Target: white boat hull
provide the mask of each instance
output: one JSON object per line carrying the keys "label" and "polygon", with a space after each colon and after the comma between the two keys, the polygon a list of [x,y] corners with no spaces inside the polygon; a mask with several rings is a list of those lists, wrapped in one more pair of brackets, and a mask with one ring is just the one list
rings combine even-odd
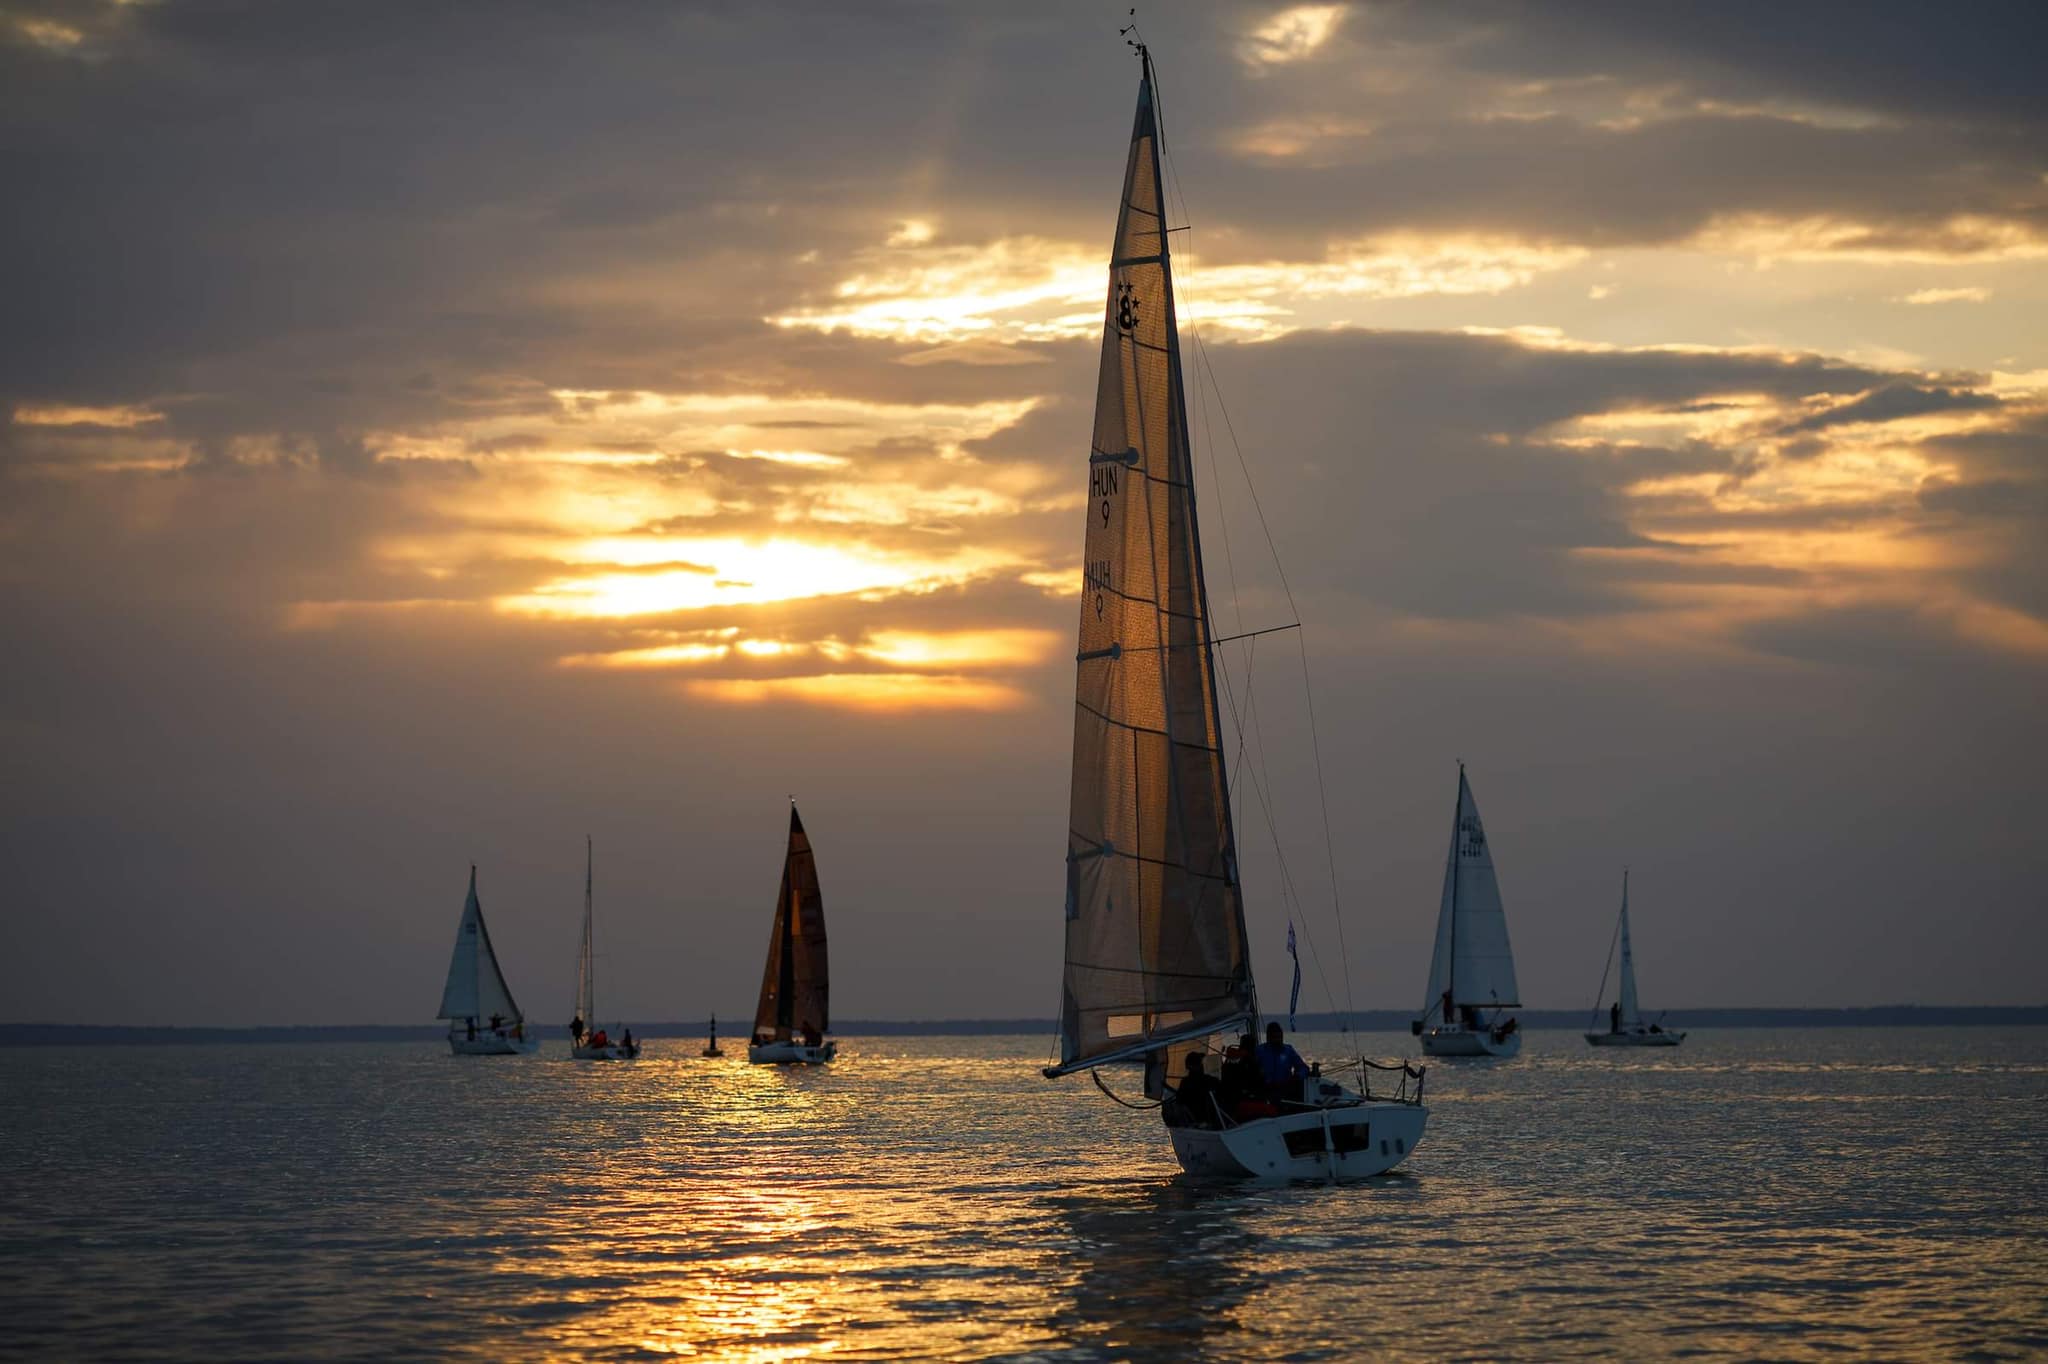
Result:
{"label": "white boat hull", "polygon": [[624,1044],[609,1044],[599,1047],[572,1045],[571,1053],[572,1059],[595,1061],[635,1060],[640,1054],[640,1044],[636,1043],[629,1046]]}
{"label": "white boat hull", "polygon": [[757,1064],[820,1064],[831,1061],[836,1053],[836,1039],[815,1047],[792,1041],[763,1044],[750,1044],[748,1048],[748,1061]]}
{"label": "white boat hull", "polygon": [[1458,1027],[1435,1027],[1422,1032],[1420,1041],[1424,1055],[1437,1058],[1484,1057],[1503,1059],[1517,1055],[1521,1049],[1522,1037],[1519,1028],[1498,1038],[1490,1029],[1474,1031]]}
{"label": "white boat hull", "polygon": [[1175,1154],[1183,1169],[1191,1175],[1281,1181],[1310,1180],[1322,1182],[1365,1178],[1387,1173],[1405,1159],[1422,1137],[1428,1111],[1419,1104],[1367,1101],[1320,1108],[1305,1108],[1270,1118],[1253,1119],[1223,1128],[1169,1127]]}
{"label": "white boat hull", "polygon": [[522,1039],[510,1035],[481,1032],[473,1038],[461,1035],[452,1035],[447,1039],[454,1055],[526,1055],[537,1051],[539,1043],[537,1039]]}
{"label": "white boat hull", "polygon": [[1687,1034],[1680,1032],[1642,1030],[1618,1032],[1588,1032],[1583,1035],[1588,1043],[1594,1046],[1659,1047],[1675,1047],[1683,1041]]}

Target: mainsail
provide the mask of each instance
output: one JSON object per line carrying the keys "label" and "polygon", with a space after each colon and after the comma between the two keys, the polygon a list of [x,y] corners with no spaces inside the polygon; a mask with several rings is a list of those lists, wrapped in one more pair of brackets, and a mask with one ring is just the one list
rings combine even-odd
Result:
{"label": "mainsail", "polygon": [[437,1018],[454,1020],[499,1018],[507,1024],[523,1021],[496,960],[476,890],[476,869],[472,865],[467,896]]}
{"label": "mainsail", "polygon": [[1475,801],[1461,763],[1456,809],[1423,1017],[1443,1014],[1447,994],[1452,1005],[1484,1008],[1519,1006],[1518,991],[1503,907],[1491,855]]}
{"label": "mainsail", "polygon": [[808,1032],[822,1034],[829,1030],[827,939],[815,859],[793,801],[786,858],[754,1025],[755,1040],[770,1036],[781,1043]]}
{"label": "mainsail", "polygon": [[1620,977],[1619,996],[1621,1029],[1632,1029],[1641,1022],[1629,929],[1627,875],[1625,869],[1619,929],[1620,947]]}
{"label": "mainsail", "polygon": [[1215,1031],[1256,1013],[1226,786],[1206,590],[1203,577],[1163,199],[1154,84],[1146,56],[1111,262],[1088,480],[1083,597],[1079,630],[1066,899],[1066,934],[1060,1065],[1048,1073],[1065,1073]]}
{"label": "mainsail", "polygon": [[588,1027],[594,1029],[596,1025],[594,1006],[593,900],[592,847],[588,835],[586,841],[586,885],[575,1002],[575,1017],[583,1020]]}

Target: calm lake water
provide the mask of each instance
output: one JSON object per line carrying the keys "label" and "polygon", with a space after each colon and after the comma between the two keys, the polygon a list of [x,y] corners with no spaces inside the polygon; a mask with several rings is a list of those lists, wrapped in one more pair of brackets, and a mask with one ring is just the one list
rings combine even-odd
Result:
{"label": "calm lake water", "polygon": [[[696,1041],[654,1040],[636,1066],[576,1065],[555,1041],[534,1058],[454,1058],[429,1045],[0,1049],[0,1354],[73,1358],[528,1358],[1172,1360],[1633,1356],[2029,1356],[2048,1351],[2048,1029],[1699,1031],[1675,1054],[1595,1054],[1573,1034],[1534,1032],[1518,1061],[1431,1065],[1429,1134],[1402,1174],[1350,1188],[1203,1186],[1179,1178],[1155,1115],[1116,1108],[1084,1080],[1043,1081],[1046,1038],[849,1038],[828,1070],[789,1071],[698,1059]],[[1402,1055],[1409,1038],[1369,1036],[1367,1054]],[[1338,1039],[1307,1037],[1306,1053],[1334,1054]]]}

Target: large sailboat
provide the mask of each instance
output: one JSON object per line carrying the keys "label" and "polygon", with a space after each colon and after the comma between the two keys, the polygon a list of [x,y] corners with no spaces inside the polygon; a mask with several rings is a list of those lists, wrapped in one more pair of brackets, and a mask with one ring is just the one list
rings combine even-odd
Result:
{"label": "large sailboat", "polygon": [[437,1017],[451,1022],[448,1039],[452,1052],[459,1055],[506,1055],[531,1053],[537,1049],[539,1040],[526,1038],[523,1017],[511,995],[492,948],[476,888],[476,868],[472,864],[467,895]]}
{"label": "large sailboat", "polygon": [[1424,1132],[1419,1071],[1412,1096],[1376,1100],[1313,1074],[1275,1103],[1181,1102],[1183,1066],[1219,1035],[1242,1033],[1258,1019],[1235,849],[1219,712],[1213,635],[1201,554],[1162,182],[1156,86],[1148,51],[1136,43],[1143,68],[1111,260],[1088,484],[1066,875],[1064,983],[1056,1077],[1122,1062],[1143,1062],[1147,1097],[1159,1101],[1177,1160],[1189,1173],[1320,1180],[1381,1174],[1404,1159]]}
{"label": "large sailboat", "polygon": [[792,799],[786,858],[748,1055],[753,1063],[824,1063],[836,1055],[836,1042],[824,1039],[829,1028],[827,940],[815,857]]}
{"label": "large sailboat", "polygon": [[578,1060],[633,1060],[640,1055],[640,1044],[632,1039],[628,1028],[617,1039],[597,1024],[594,999],[593,900],[593,853],[591,841],[586,837],[586,879],[577,982],[574,1020],[571,1025],[571,1056]]}
{"label": "large sailboat", "polygon": [[1505,1011],[1520,1005],[1511,948],[1493,860],[1464,768],[1460,762],[1458,794],[1424,1012],[1412,1025],[1426,1055],[1441,1057],[1514,1057],[1522,1043],[1518,1021]]}
{"label": "large sailboat", "polygon": [[[1594,1019],[1584,1037],[1591,1045],[1599,1046],[1675,1047],[1684,1040],[1686,1033],[1664,1030],[1660,1019],[1646,1024],[1639,1008],[1630,934],[1628,900],[1628,873],[1625,869],[1616,934],[1603,968],[1603,977],[1594,1008]],[[1606,1030],[1599,1030],[1599,1001],[1605,998],[1606,972],[1612,966],[1616,942],[1619,948],[1620,972],[1617,998],[1607,1011]]]}

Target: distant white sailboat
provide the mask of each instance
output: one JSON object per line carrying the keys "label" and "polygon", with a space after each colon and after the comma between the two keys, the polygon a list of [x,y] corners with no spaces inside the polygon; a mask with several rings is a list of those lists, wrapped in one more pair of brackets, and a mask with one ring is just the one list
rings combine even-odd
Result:
{"label": "distant white sailboat", "polygon": [[1176,1157],[1187,1172],[1319,1181],[1380,1174],[1402,1161],[1424,1132],[1418,1072],[1415,1098],[1373,1099],[1312,1074],[1295,1093],[1226,1104],[1216,1092],[1186,1084],[1182,1066],[1219,1034],[1236,1034],[1258,1019],[1235,852],[1172,287],[1152,63],[1136,43],[1143,67],[1112,255],[1089,474],[1070,801],[1060,1062],[1043,1072],[1051,1078],[1142,1059],[1147,1097],[1159,1100]]}
{"label": "distant white sailboat", "polygon": [[579,1060],[633,1060],[640,1055],[640,1044],[632,1039],[628,1028],[616,1039],[596,1022],[594,994],[593,875],[594,856],[590,839],[586,837],[586,882],[574,1019],[571,1026],[571,1056]]}
{"label": "distant white sailboat", "polygon": [[451,1022],[448,1040],[452,1052],[459,1055],[503,1055],[532,1053],[538,1048],[538,1040],[525,1037],[523,1017],[513,999],[495,957],[477,893],[475,865],[471,867],[467,895],[437,1017]]}
{"label": "distant white sailboat", "polygon": [[[1615,936],[1603,968],[1602,982],[1596,997],[1593,1020],[1584,1036],[1593,1046],[1676,1047],[1684,1040],[1686,1033],[1664,1030],[1660,1020],[1645,1024],[1639,1008],[1630,934],[1628,900],[1628,872],[1625,868],[1621,903]],[[1600,1000],[1605,998],[1606,972],[1611,968],[1617,942],[1620,956],[1620,973],[1617,999],[1608,1009],[1606,1031],[1598,1030]]]}
{"label": "distant white sailboat", "polygon": [[1522,1043],[1518,1021],[1504,1011],[1521,1006],[1504,911],[1491,853],[1462,762],[1425,1010],[1412,1026],[1428,1056],[1510,1058],[1519,1052]]}
{"label": "distant white sailboat", "polygon": [[769,1064],[811,1064],[829,1062],[836,1053],[836,1042],[823,1038],[829,1027],[829,976],[825,925],[814,855],[792,799],[785,863],[748,1055],[749,1062]]}

